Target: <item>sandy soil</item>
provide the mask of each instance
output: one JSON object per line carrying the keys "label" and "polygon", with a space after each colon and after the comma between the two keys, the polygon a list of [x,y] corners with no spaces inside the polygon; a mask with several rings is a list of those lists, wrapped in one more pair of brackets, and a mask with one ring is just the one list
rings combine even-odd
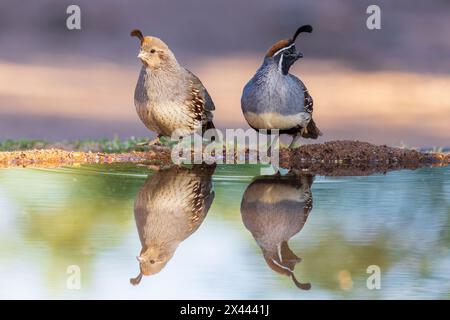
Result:
{"label": "sandy soil", "polygon": [[0,152],[0,168],[23,167],[54,168],[64,166],[79,166],[83,164],[100,164],[123,163],[146,163],[150,168],[157,169],[163,166],[171,165],[170,150],[166,148],[153,147],[147,152],[133,152],[118,154],[110,154],[99,152],[88,152],[68,151],[60,149],[51,149],[5,152]]}

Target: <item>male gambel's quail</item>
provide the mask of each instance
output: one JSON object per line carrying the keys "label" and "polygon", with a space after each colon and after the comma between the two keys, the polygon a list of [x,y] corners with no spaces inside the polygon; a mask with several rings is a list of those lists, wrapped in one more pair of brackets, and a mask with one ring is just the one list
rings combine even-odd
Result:
{"label": "male gambel's quail", "polygon": [[140,30],[133,30],[130,35],[140,38],[140,52],[138,57],[143,63],[136,87],[134,99],[137,112],[145,126],[158,134],[158,138],[149,143],[151,144],[157,142],[161,136],[171,136],[176,130],[180,137],[209,129],[214,127],[212,120],[213,116],[212,112],[215,108],[213,101],[202,83],[193,73],[179,65],[173,53],[163,41],[156,37],[144,36]]}
{"label": "male gambel's quail", "polygon": [[313,28],[309,25],[304,25],[297,30],[292,38],[279,41],[270,48],[265,57],[263,63],[251,80],[244,87],[241,103],[242,110],[249,125],[256,130],[263,129],[269,130],[278,129],[281,134],[288,134],[293,136],[293,140],[290,146],[294,146],[299,137],[316,139],[322,134],[315,124],[312,118],[313,108],[313,101],[302,81],[295,76],[289,73],[289,69],[298,59],[303,57],[302,53],[296,51],[295,42],[298,35],[303,32],[311,33]]}

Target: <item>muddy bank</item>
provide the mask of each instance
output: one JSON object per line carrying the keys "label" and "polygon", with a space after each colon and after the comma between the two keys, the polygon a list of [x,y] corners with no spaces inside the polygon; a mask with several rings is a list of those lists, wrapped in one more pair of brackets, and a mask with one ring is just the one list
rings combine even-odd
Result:
{"label": "muddy bank", "polygon": [[[280,167],[299,172],[307,172],[322,175],[367,175],[379,172],[386,172],[391,170],[414,169],[426,166],[442,166],[450,164],[450,154],[440,153],[423,153],[415,150],[396,148],[385,146],[377,146],[369,143],[356,141],[333,141],[320,144],[305,145],[295,150],[280,149]],[[154,169],[172,165],[170,149],[166,147],[153,146],[144,152],[132,152],[113,154],[94,152],[67,151],[59,149],[31,150],[25,151],[0,152],[0,167],[4,168],[11,167],[47,167],[74,166],[86,164],[94,164],[123,163],[127,162],[136,163],[143,163]]]}
{"label": "muddy bank", "polygon": [[450,164],[450,153],[425,153],[409,149],[389,147],[385,145],[379,146],[365,142],[355,141],[332,141],[321,144],[315,144],[305,145],[292,151],[288,150],[281,150],[280,155],[280,166],[284,168],[300,172],[305,171],[320,175],[337,176],[364,175],[369,175],[375,173],[384,173],[388,171],[404,169],[415,169],[426,166],[444,166]]}

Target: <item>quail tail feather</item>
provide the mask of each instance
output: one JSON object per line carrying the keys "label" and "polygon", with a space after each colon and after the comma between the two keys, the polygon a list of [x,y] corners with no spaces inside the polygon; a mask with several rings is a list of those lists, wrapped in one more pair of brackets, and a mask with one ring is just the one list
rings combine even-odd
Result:
{"label": "quail tail feather", "polygon": [[313,119],[311,119],[308,124],[306,130],[303,131],[301,135],[304,138],[316,139],[320,136],[322,136],[322,132],[320,130],[316,125]]}

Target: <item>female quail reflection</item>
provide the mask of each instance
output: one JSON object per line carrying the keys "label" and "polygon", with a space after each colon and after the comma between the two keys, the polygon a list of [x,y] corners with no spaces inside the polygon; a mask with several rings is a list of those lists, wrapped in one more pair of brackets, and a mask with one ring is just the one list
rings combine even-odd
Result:
{"label": "female quail reflection", "polygon": [[212,188],[212,176],[216,167],[212,165],[194,165],[191,169],[180,167],[174,167],[159,172],[149,177],[137,194],[134,207],[135,219],[142,248],[138,257],[140,272],[138,276],[129,281],[134,285],[139,284],[143,275],[152,275],[161,271],[172,257],[179,244],[186,239],[197,230],[205,218],[214,198],[214,192]]}
{"label": "female quail reflection", "polygon": [[254,179],[244,193],[241,205],[241,214],[244,225],[251,233],[262,250],[265,260],[269,267],[278,273],[291,277],[297,287],[308,291],[311,287],[310,283],[302,283],[297,280],[294,274],[295,265],[302,260],[289,248],[288,240],[299,232],[303,227],[313,206],[311,187],[314,177],[309,175],[292,175],[282,176],[277,174],[272,176],[261,176]]}

